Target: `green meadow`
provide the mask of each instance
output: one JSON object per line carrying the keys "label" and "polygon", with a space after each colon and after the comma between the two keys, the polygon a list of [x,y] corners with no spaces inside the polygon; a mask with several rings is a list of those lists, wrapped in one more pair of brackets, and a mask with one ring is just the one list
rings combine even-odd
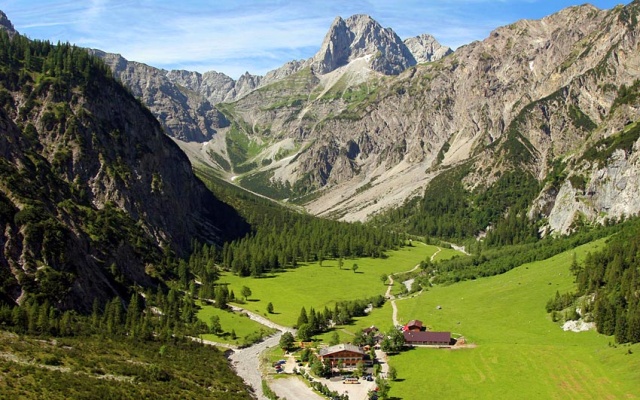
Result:
{"label": "green meadow", "polygon": [[530,399],[552,398],[563,399],[599,399],[638,398],[640,394],[640,345],[613,346],[614,339],[593,332],[563,332],[559,323],[554,323],[545,310],[545,303],[558,291],[562,293],[574,289],[573,277],[568,271],[574,252],[579,262],[590,251],[603,247],[603,239],[546,260],[521,266],[502,275],[433,288],[418,297],[397,302],[400,322],[405,322],[411,319],[421,319],[430,329],[450,331],[464,335],[468,342],[476,344],[476,348],[453,350],[416,348],[391,357],[389,363],[396,368],[399,380],[392,383],[391,398],[410,399],[418,392],[430,398],[507,398]]}
{"label": "green meadow", "polygon": [[[235,312],[220,309],[212,306],[199,303],[200,307],[197,317],[211,328],[211,319],[214,315],[219,317],[221,327],[224,333],[218,334],[200,334],[202,339],[223,343],[238,345],[253,342],[260,338],[276,331],[266,327],[250,319],[246,316]],[[235,340],[231,334],[234,330],[236,337]]]}
{"label": "green meadow", "polygon": [[[308,310],[312,307],[318,310],[323,310],[325,306],[331,308],[339,301],[360,299],[386,293],[387,286],[381,282],[381,275],[409,270],[436,252],[438,247],[415,242],[413,246],[388,252],[388,257],[384,259],[365,258],[353,259],[345,259],[341,270],[338,265],[338,260],[324,260],[322,267],[317,263],[304,264],[294,269],[274,273],[261,278],[241,277],[230,274],[223,274],[217,283],[229,285],[229,289],[234,291],[236,298],[241,298],[241,290],[243,286],[249,287],[253,293],[242,307],[260,314],[282,325],[291,326],[295,324],[303,306]],[[273,303],[274,313],[267,315],[266,310],[269,302]],[[356,272],[351,269],[354,263],[358,265]]]}
{"label": "green meadow", "polygon": [[374,326],[383,331],[389,330],[392,326],[392,308],[391,303],[387,301],[381,308],[375,309],[365,317],[358,317],[354,318],[352,323],[348,325],[342,325],[334,327],[331,331],[313,337],[320,343],[329,343],[335,331],[337,332],[340,340],[340,343],[351,342],[356,333],[357,332],[362,329]]}
{"label": "green meadow", "polygon": [[455,256],[463,256],[465,255],[454,249],[441,247],[441,250],[435,254],[432,261],[437,262],[437,261],[446,260],[454,257]]}

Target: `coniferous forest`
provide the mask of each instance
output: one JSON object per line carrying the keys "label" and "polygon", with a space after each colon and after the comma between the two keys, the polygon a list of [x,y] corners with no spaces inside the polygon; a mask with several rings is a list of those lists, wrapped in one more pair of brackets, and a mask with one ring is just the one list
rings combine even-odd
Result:
{"label": "coniferous forest", "polygon": [[606,248],[601,251],[589,255],[582,265],[575,265],[573,269],[576,277],[578,296],[593,297],[593,303],[591,308],[598,332],[608,335],[614,335],[617,343],[640,343],[640,223],[636,222],[633,226],[611,237]]}

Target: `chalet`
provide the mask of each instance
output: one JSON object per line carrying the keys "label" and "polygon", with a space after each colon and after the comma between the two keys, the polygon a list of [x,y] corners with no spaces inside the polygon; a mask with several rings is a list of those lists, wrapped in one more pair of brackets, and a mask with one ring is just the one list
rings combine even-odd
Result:
{"label": "chalet", "polygon": [[450,345],[451,341],[451,332],[441,332],[419,331],[406,331],[403,333],[406,345],[439,345],[441,346]]}
{"label": "chalet", "polygon": [[360,347],[349,344],[340,344],[324,348],[319,351],[319,356],[321,360],[333,368],[356,367],[359,362],[365,362],[365,352]]}
{"label": "chalet", "polygon": [[403,327],[403,331],[408,332],[406,331],[417,332],[425,330],[425,328],[423,325],[422,321],[418,320],[411,320]]}
{"label": "chalet", "polygon": [[375,335],[379,331],[377,327],[373,325],[372,326],[367,328],[363,329],[363,333],[369,335]]}

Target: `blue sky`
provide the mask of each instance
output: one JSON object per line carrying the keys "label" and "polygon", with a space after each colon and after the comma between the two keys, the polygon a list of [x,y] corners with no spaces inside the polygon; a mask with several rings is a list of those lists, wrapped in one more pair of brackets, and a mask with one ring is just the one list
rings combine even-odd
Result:
{"label": "blue sky", "polygon": [[[523,19],[538,19],[569,6],[584,3],[580,1],[550,0],[328,0],[211,0],[3,0],[0,9],[5,12],[19,32],[33,39],[61,41],[121,54],[128,59],[167,69],[184,69],[202,72],[214,70],[236,78],[246,71],[261,75],[293,59],[307,59],[317,52],[328,29],[336,16],[348,17],[354,14],[368,14],[385,27],[390,27],[403,39],[425,33],[433,34],[440,43],[454,48],[486,37],[495,28]],[[590,3],[604,10],[619,4],[629,4],[629,0],[594,0]]]}

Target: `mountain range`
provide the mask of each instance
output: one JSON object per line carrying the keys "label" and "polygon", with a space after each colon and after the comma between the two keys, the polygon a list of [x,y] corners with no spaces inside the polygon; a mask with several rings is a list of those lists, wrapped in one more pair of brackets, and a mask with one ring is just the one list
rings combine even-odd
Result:
{"label": "mountain range", "polygon": [[401,40],[390,28],[383,28],[366,14],[335,19],[317,53],[308,60],[292,61],[264,76],[243,75],[237,81],[215,72],[164,71],[96,51],[112,68],[120,80],[147,105],[195,163],[210,165],[223,176],[253,191],[300,203],[313,214],[348,220],[366,220],[383,211],[402,205],[409,199],[420,197],[434,178],[461,165],[471,165],[461,180],[469,193],[490,188],[506,170],[523,170],[541,184],[536,199],[529,204],[529,216],[542,219],[548,231],[568,232],[577,221],[601,221],[638,213],[638,154],[633,142],[638,111],[636,96],[638,73],[638,1],[606,11],[589,5],[571,7],[540,20],[523,20],[495,30],[486,39],[451,51],[427,35]]}
{"label": "mountain range", "polygon": [[[640,211],[638,137],[640,59],[638,23],[639,2],[603,11],[589,5],[572,7],[537,21],[525,20],[494,30],[487,39],[451,51],[426,34],[404,40],[366,15],[335,19],[317,53],[307,60],[292,61],[263,76],[244,75],[236,81],[218,72],[166,71],[92,49],[111,68],[109,73],[74,53],[73,46],[62,46],[62,56],[45,46],[29,52],[28,73],[19,74],[7,53],[30,42],[18,35],[5,14],[0,14],[0,25],[6,33],[4,74],[14,85],[3,88],[3,191],[4,251],[0,263],[15,277],[1,293],[15,301],[26,282],[38,282],[39,264],[67,273],[76,293],[59,301],[73,302],[82,297],[85,310],[95,296],[106,299],[120,292],[118,280],[153,285],[152,275],[144,273],[167,245],[179,254],[188,252],[193,239],[215,244],[243,234],[249,228],[234,211],[211,195],[193,174],[184,150],[194,167],[210,169],[224,179],[271,198],[297,203],[313,214],[348,220],[366,220],[420,200],[424,211],[430,199],[444,198],[455,188],[467,194],[466,208],[489,204],[492,192],[508,186],[510,196],[494,202],[491,213],[473,233],[482,234],[511,212],[538,222],[540,232],[568,232],[583,223],[616,220]],[[78,71],[72,72],[54,57],[67,57],[89,72],[93,67],[101,78],[91,83]],[[86,282],[106,281],[104,294],[86,293]],[[51,260],[49,246],[66,248],[69,259]],[[108,78],[111,73],[129,89],[124,92]],[[406,219],[420,219],[424,216],[404,211]],[[48,231],[60,233],[43,241],[41,235]],[[14,183],[29,178],[36,187]],[[96,264],[96,268],[84,268],[78,260]]]}

